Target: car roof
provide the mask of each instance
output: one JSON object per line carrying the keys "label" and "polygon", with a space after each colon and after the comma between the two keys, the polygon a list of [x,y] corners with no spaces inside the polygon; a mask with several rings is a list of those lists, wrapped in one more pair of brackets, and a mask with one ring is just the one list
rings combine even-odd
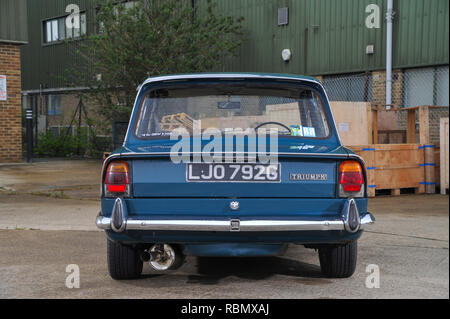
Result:
{"label": "car roof", "polygon": [[166,81],[186,80],[193,79],[264,79],[285,80],[304,81],[316,83],[321,85],[321,83],[316,79],[312,77],[296,75],[288,74],[281,74],[259,73],[195,73],[191,74],[184,74],[170,75],[151,77],[146,80],[142,85],[150,83]]}

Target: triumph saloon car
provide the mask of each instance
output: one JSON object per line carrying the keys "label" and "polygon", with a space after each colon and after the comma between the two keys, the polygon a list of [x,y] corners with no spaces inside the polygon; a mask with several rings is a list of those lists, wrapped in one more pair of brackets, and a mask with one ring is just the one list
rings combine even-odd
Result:
{"label": "triumph saloon car", "polygon": [[[148,263],[157,271],[176,269],[183,264],[185,256],[234,257],[257,257],[282,255],[290,245],[301,245],[318,251],[320,265],[324,276],[338,278],[350,277],[354,273],[357,260],[357,242],[366,226],[376,220],[367,210],[367,175],[364,161],[341,144],[325,90],[320,82],[313,78],[290,75],[262,74],[225,74],[198,74],[165,76],[150,78],[139,87],[123,146],[105,160],[102,173],[101,210],[96,220],[97,227],[106,231],[107,240],[108,267],[111,277],[118,280],[138,278],[142,274],[143,263]],[[245,132],[257,132],[257,136],[245,136]]]}

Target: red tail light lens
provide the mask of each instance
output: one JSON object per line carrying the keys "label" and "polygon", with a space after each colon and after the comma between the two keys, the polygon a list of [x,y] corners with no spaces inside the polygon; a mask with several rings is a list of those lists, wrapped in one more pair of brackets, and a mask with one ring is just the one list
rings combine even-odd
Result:
{"label": "red tail light lens", "polygon": [[339,183],[341,186],[341,190],[345,193],[357,193],[363,191],[364,180],[363,171],[361,166],[358,162],[354,161],[347,161],[340,164],[339,177]]}
{"label": "red tail light lens", "polygon": [[127,162],[113,162],[109,164],[107,169],[104,181],[105,187],[105,195],[108,197],[112,197],[122,195],[129,195],[129,168]]}

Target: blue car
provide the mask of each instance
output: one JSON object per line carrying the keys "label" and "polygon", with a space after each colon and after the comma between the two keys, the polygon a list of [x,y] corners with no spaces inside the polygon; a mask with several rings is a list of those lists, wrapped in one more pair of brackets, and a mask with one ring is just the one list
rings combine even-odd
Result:
{"label": "blue car", "polygon": [[139,88],[123,146],[105,160],[102,173],[101,211],[96,220],[97,227],[106,231],[107,239],[108,268],[111,277],[117,280],[139,278],[145,262],[158,271],[175,270],[183,264],[185,256],[234,257],[251,257],[283,255],[289,245],[301,245],[318,251],[321,269],[325,277],[346,278],[354,274],[357,258],[357,242],[366,226],[376,220],[367,210],[367,175],[364,161],[341,144],[325,90],[320,82],[313,78],[290,75],[264,74],[221,73],[162,76],[147,79]]}

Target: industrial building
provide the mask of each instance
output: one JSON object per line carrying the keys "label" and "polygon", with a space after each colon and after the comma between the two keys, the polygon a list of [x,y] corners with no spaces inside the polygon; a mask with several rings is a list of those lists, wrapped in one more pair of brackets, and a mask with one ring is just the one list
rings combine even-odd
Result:
{"label": "industrial building", "polygon": [[[213,71],[290,73],[317,76],[324,84],[332,101],[367,101],[376,107],[406,107],[424,105],[449,106],[449,4],[447,0],[233,0],[217,0],[217,13],[244,18],[244,42],[237,57],[224,61],[223,66]],[[95,22],[96,0],[27,0],[29,42],[21,48],[23,106],[34,110],[37,115],[35,121],[35,132],[50,130],[56,133],[67,125],[79,101],[76,94],[81,88],[67,86],[64,81],[65,71],[76,62],[75,52],[63,40],[81,41],[78,37],[95,33],[98,28]],[[81,28],[77,34],[66,33],[61,22],[68,14],[65,10],[69,4],[78,4],[81,14]],[[379,130],[403,130],[405,118],[393,118],[394,112],[380,116]],[[392,2],[392,49],[388,50],[386,14],[388,2]],[[392,82],[390,100],[386,93],[386,62],[390,55],[392,62]],[[448,109],[435,110],[436,124],[441,116],[448,116]],[[201,9],[205,0],[195,0],[191,4]]]}
{"label": "industrial building", "polygon": [[17,162],[22,160],[22,126],[21,95],[21,68],[20,47],[28,42],[27,32],[27,19],[26,0],[1,0],[0,3],[0,162]]}

